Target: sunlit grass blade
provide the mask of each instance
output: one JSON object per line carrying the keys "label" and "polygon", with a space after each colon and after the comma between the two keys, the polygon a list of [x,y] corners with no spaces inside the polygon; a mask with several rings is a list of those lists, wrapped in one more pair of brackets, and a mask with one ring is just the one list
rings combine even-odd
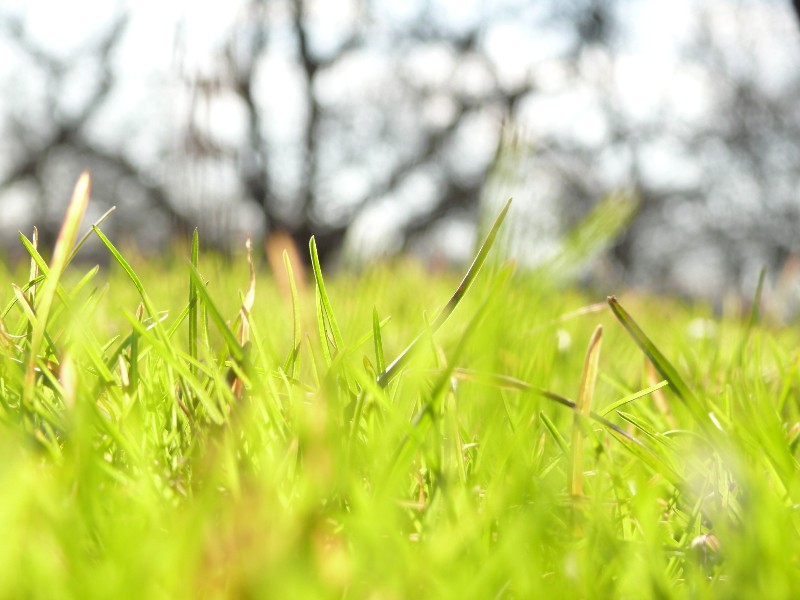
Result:
{"label": "sunlit grass blade", "polygon": [[211,298],[206,288],[203,278],[194,266],[190,264],[190,274],[196,284],[196,289],[198,296],[202,301],[208,315],[215,323],[225,342],[230,355],[240,364],[244,359],[244,352],[237,340],[235,335],[228,326],[226,321]]}
{"label": "sunlit grass blade", "polygon": [[[31,257],[29,275],[29,282],[35,281],[39,275],[39,266],[32,253]],[[27,296],[30,305],[35,307],[36,299],[36,284],[33,284],[29,289]],[[38,229],[34,226],[32,237],[32,246],[34,250],[38,252]],[[32,323],[29,322],[29,325],[27,333],[29,340],[33,328]]]}
{"label": "sunlit grass blade", "polygon": [[53,256],[49,274],[43,285],[36,307],[37,317],[37,322],[32,331],[25,377],[25,381],[23,397],[27,401],[32,401],[35,391],[35,366],[47,324],[60,279],[67,264],[77,237],[78,231],[88,204],[90,191],[90,180],[88,172],[84,172],[80,177],[76,185],[54,248]]}
{"label": "sunlit grass blade", "polygon": [[312,266],[316,283],[317,292],[320,298],[321,306],[321,313],[324,321],[329,327],[333,337],[334,349],[333,356],[344,349],[344,342],[340,331],[325,287],[316,245],[315,238],[312,236],[309,242],[310,251],[312,262]]}
{"label": "sunlit grass blade", "polygon": [[87,231],[75,245],[68,262],[72,261],[77,253],[88,240],[91,236],[93,232],[93,227],[98,227],[116,210],[116,206],[112,206],[92,224],[92,228]]}
{"label": "sunlit grass blade", "polygon": [[322,349],[324,359],[327,367],[330,367],[332,360],[332,354],[330,348],[331,341],[329,338],[325,320],[324,309],[321,297],[319,293],[315,293],[315,302],[317,326],[321,349]]}
{"label": "sunlit grass blade", "polygon": [[697,422],[705,431],[713,427],[706,413],[703,409],[698,398],[694,394],[675,368],[648,337],[635,321],[623,308],[614,296],[608,296],[608,302],[614,314],[636,343],[648,358],[662,377],[669,382],[670,387],[688,408]]}
{"label": "sunlit grass blade", "polygon": [[480,247],[476,256],[460,284],[448,302],[439,312],[430,324],[429,332],[424,332],[418,335],[395,359],[389,366],[378,375],[377,380],[380,386],[385,387],[390,382],[408,361],[412,352],[424,337],[436,332],[452,313],[463,298],[477,277],[494,243],[501,226],[511,205],[510,198],[499,213],[486,237]]}
{"label": "sunlit grass blade", "polygon": [[373,308],[373,335],[376,363],[376,368],[378,373],[382,373],[385,369],[385,363],[381,333],[381,325],[378,313],[377,308]]}
{"label": "sunlit grass blade", "polygon": [[140,279],[128,261],[122,255],[112,242],[109,239],[97,226],[93,226],[93,230],[128,276],[132,283],[139,293],[141,299],[148,316],[158,321],[158,312],[149,297]]}
{"label": "sunlit grass blade", "polygon": [[600,350],[602,341],[602,326],[597,326],[590,340],[582,373],[572,432],[572,442],[570,452],[571,457],[570,492],[573,496],[583,496],[583,459],[584,437],[581,419],[589,417],[597,379]]}
{"label": "sunlit grass blade", "polygon": [[627,404],[652,393],[668,385],[668,381],[664,380],[656,384],[634,393],[626,396],[610,404],[599,412],[600,416],[604,416]]}

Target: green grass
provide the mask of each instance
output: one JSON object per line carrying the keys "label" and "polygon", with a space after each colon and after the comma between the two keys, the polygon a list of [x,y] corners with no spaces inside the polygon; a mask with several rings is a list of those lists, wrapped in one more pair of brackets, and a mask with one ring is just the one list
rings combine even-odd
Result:
{"label": "green grass", "polygon": [[[35,239],[24,243],[36,260],[24,274],[3,272],[0,392],[0,597],[71,598],[378,598],[681,597],[790,598],[800,589],[800,499],[797,330],[764,325],[757,313],[714,319],[705,308],[630,293],[613,298],[554,288],[539,275],[520,273],[489,259],[492,234],[463,280],[403,262],[323,279],[312,241],[313,272],[306,274],[286,260],[289,275],[268,273],[254,251],[255,278],[245,257],[231,264],[200,251],[198,237],[182,259],[155,263],[119,249],[96,228],[113,261],[99,272],[70,265],[80,211],[72,210],[65,221],[64,244],[50,263],[38,256]],[[698,318],[715,320],[705,337],[692,337]]]}

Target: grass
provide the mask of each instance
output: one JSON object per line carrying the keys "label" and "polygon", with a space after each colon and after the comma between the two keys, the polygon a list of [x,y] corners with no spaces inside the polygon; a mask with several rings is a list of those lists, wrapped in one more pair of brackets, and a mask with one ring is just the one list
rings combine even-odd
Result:
{"label": "grass", "polygon": [[697,336],[696,319],[714,319],[701,307],[631,294],[609,299],[551,287],[546,280],[487,259],[503,213],[461,284],[449,274],[433,275],[408,262],[376,267],[361,274],[323,278],[312,240],[310,278],[285,257],[285,273],[265,274],[257,256],[231,264],[200,252],[198,235],[183,262],[151,264],[119,249],[95,226],[113,261],[109,269],[82,271],[70,263],[89,180],[79,185],[52,261],[40,258],[35,238],[25,241],[34,265],[4,290],[0,336],[0,596],[42,598],[278,597],[283,598],[791,597],[800,586],[800,499],[797,330],[770,327],[757,314],[719,318]]}

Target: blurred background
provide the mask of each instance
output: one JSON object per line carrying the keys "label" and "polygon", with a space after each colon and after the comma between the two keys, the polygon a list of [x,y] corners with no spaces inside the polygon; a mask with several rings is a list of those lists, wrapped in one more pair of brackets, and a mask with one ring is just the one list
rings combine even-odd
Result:
{"label": "blurred background", "polygon": [[563,277],[715,299],[727,292],[750,294],[762,265],[766,265],[775,293],[795,297],[800,265],[800,19],[790,0],[234,0],[202,3],[176,0],[74,1],[1,0],[0,11],[0,238],[8,258],[20,247],[17,233],[38,225],[43,242],[53,241],[74,181],[87,166],[93,174],[92,220],[115,204],[118,211],[103,226],[107,233],[155,252],[199,226],[203,245],[239,249],[244,236],[293,238],[302,250],[314,233],[324,262],[356,265],[407,251],[435,264],[458,264],[469,259],[482,226],[513,195],[510,250],[526,266],[548,264]]}

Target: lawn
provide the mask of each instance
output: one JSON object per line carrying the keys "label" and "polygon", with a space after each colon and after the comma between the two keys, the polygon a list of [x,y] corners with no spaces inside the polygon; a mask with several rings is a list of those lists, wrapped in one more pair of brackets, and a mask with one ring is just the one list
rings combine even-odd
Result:
{"label": "lawn", "polygon": [[35,239],[22,239],[33,259],[29,273],[3,273],[0,349],[0,597],[61,598],[466,598],[590,597],[595,598],[791,598],[800,590],[800,498],[797,329],[777,327],[759,316],[760,291],[750,312],[715,316],[708,308],[643,294],[567,290],[508,264],[491,242],[502,227],[502,212],[463,280],[450,272],[434,274],[407,260],[325,277],[315,258],[307,273],[287,259],[283,268],[269,270],[256,249],[232,263],[201,251],[197,235],[178,260],[146,261],[134,252],[120,252],[98,225],[89,232],[106,246],[111,266],[89,270],[72,261],[88,194],[88,179],[80,179],[52,257],[41,258]]}

